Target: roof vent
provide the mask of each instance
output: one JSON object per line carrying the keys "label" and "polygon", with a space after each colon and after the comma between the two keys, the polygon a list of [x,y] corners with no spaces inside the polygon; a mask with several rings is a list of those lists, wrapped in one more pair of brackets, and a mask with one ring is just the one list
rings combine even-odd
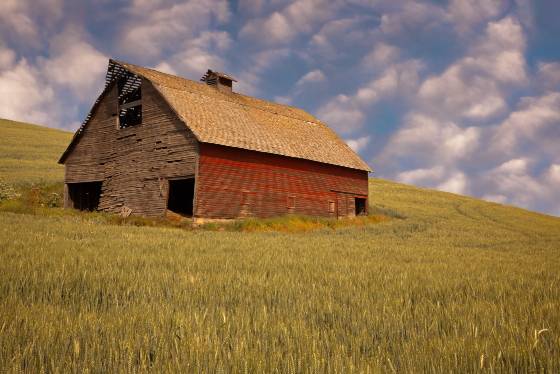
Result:
{"label": "roof vent", "polygon": [[210,68],[206,73],[200,80],[207,83],[210,86],[215,86],[218,90],[228,92],[232,92],[233,82],[237,82],[237,80],[227,74],[213,71]]}

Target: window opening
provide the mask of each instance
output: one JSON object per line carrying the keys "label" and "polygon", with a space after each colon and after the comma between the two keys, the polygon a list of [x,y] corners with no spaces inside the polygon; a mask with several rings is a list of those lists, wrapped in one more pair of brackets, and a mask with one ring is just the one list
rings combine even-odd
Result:
{"label": "window opening", "polygon": [[83,183],[68,183],[68,192],[69,198],[71,202],[71,206],[76,209],[87,211],[94,211],[98,209],[99,202],[101,193],[102,182],[85,182]]}
{"label": "window opening", "polygon": [[169,180],[168,204],[167,209],[175,213],[187,216],[193,216],[194,191],[195,179],[193,178],[185,179]]}
{"label": "window opening", "polygon": [[360,216],[367,215],[366,204],[366,199],[364,198],[355,198],[355,214],[356,216]]}
{"label": "window opening", "polygon": [[329,201],[329,213],[334,213],[335,211],[335,202],[333,201]]}
{"label": "window opening", "polygon": [[118,98],[119,128],[121,129],[142,124],[141,85],[141,79],[137,76],[133,74],[126,74],[117,81],[118,93]]}

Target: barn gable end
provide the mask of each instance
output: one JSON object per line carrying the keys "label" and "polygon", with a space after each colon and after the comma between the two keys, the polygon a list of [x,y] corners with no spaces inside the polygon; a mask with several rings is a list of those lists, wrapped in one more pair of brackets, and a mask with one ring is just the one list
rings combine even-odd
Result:
{"label": "barn gable end", "polygon": [[[167,202],[168,179],[194,177],[196,171],[198,144],[191,131],[180,121],[148,80],[142,78],[142,124],[125,128],[119,128],[117,109],[117,84],[110,84],[102,95],[87,124],[65,159],[65,181],[68,189],[78,183],[98,181],[102,183],[98,209],[111,212],[120,212],[124,207],[130,209],[134,215],[161,216],[166,212]],[[66,203],[67,207],[73,207],[71,196],[67,193]]]}

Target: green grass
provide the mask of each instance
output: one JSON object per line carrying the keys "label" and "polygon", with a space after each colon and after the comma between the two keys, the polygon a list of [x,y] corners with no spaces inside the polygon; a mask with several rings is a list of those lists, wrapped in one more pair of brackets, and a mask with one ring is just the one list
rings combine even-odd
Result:
{"label": "green grass", "polygon": [[374,179],[370,180],[371,209],[395,218],[384,222],[289,233],[273,230],[283,219],[246,223],[261,227],[255,232],[192,230],[163,227],[117,225],[97,214],[55,214],[60,208],[46,208],[50,214],[0,212],[0,366],[7,371],[94,372],[448,372],[560,372],[560,219],[470,198]]}
{"label": "green grass", "polygon": [[63,180],[64,170],[63,166],[56,163],[70,141],[72,133],[54,129],[7,120],[0,119],[0,180],[12,184],[21,183],[54,182]]}

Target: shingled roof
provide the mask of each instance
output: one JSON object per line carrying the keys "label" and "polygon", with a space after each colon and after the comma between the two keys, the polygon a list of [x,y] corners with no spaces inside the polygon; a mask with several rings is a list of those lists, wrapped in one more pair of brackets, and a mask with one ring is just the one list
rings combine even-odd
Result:
{"label": "shingled roof", "polygon": [[[110,59],[110,69],[112,64],[150,81],[168,103],[178,116],[189,128],[199,142],[215,144],[309,160],[361,170],[371,171],[367,164],[343,141],[327,126],[313,116],[300,109],[263,100],[231,92],[222,92],[204,83],[197,82],[154,70]],[[72,143],[59,161],[63,162],[72,145]],[[73,144],[81,132],[80,128],[73,139]],[[87,126],[89,115],[83,126]]]}

